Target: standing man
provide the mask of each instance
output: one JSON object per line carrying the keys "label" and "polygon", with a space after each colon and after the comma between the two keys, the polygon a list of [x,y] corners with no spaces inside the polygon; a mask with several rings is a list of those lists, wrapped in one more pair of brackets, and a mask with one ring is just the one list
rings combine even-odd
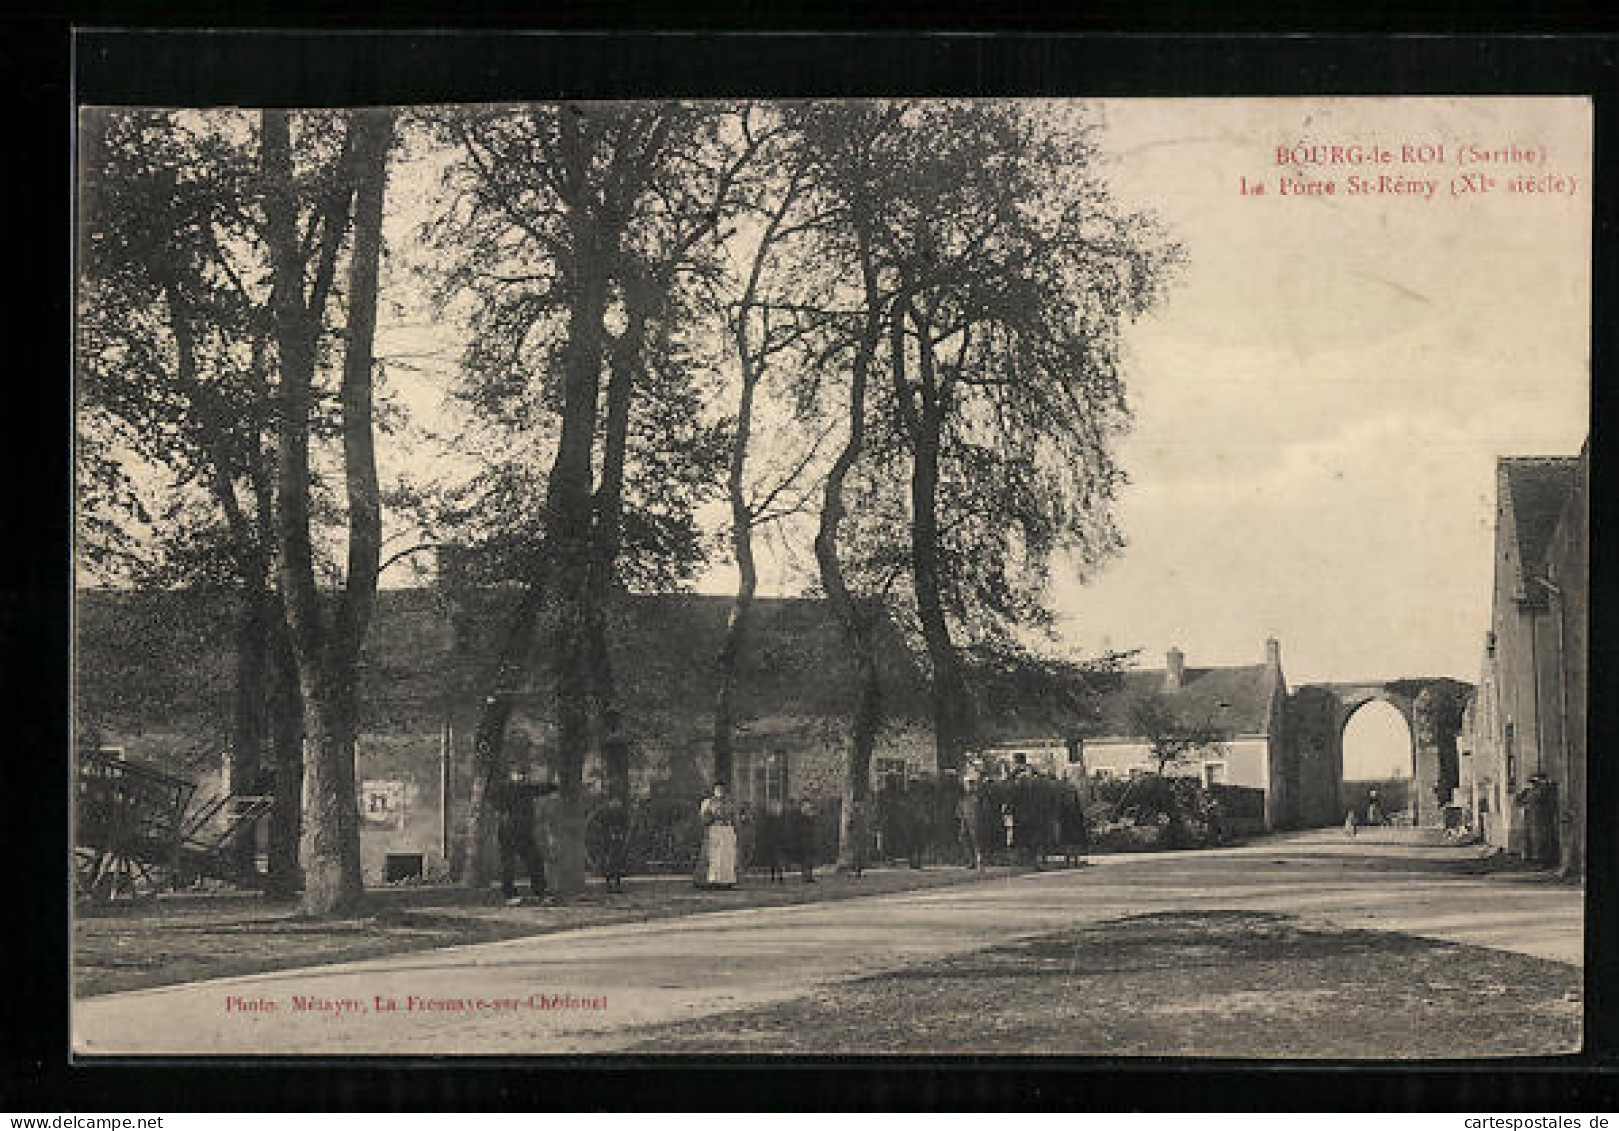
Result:
{"label": "standing man", "polygon": [[597,826],[596,830],[601,856],[601,863],[606,890],[612,892],[622,891],[627,862],[630,815],[627,807],[619,797],[610,797],[592,817]]}
{"label": "standing man", "polygon": [[499,850],[502,893],[509,906],[522,903],[515,882],[517,865],[520,858],[527,869],[532,895],[537,901],[547,897],[547,884],[542,856],[536,841],[536,797],[556,792],[555,784],[529,782],[525,771],[514,771],[501,785],[497,801],[497,839]]}
{"label": "standing man", "polygon": [[848,818],[850,827],[852,852],[847,873],[856,878],[862,877],[867,861],[869,839],[871,832],[871,803],[869,799],[854,800],[850,805]]}
{"label": "standing man", "polygon": [[906,858],[911,868],[920,870],[923,866],[924,855],[929,839],[928,832],[929,812],[927,783],[919,780],[909,783],[899,794],[899,808],[902,842],[901,854]]}
{"label": "standing man", "polygon": [[893,776],[885,775],[879,788],[875,801],[875,813],[879,843],[878,857],[890,860],[904,856],[907,851],[907,833],[902,805],[903,798]]}
{"label": "standing man", "polygon": [[818,854],[816,815],[812,802],[804,798],[795,810],[785,816],[787,846],[792,858],[797,864],[801,873],[802,882],[808,884],[815,883],[814,869]]}
{"label": "standing man", "polygon": [[963,782],[963,789],[956,801],[955,812],[958,839],[966,854],[968,865],[976,870],[982,870],[982,847],[980,841],[978,781],[977,777],[968,777]]}
{"label": "standing man", "polygon": [[787,837],[787,816],[779,799],[772,799],[767,803],[766,812],[758,822],[755,843],[755,856],[758,861],[767,867],[769,882],[784,883],[783,861]]}

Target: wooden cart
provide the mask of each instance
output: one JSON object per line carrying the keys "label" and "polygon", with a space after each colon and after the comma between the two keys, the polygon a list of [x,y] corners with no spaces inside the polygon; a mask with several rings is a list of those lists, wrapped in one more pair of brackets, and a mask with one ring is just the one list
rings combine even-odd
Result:
{"label": "wooden cart", "polygon": [[258,878],[251,868],[244,869],[236,845],[270,809],[270,798],[254,795],[221,794],[197,804],[195,784],[122,757],[119,751],[102,749],[79,752],[74,830],[76,891],[79,897],[98,901],[155,896],[159,891],[183,888],[206,876],[245,886],[256,886]]}

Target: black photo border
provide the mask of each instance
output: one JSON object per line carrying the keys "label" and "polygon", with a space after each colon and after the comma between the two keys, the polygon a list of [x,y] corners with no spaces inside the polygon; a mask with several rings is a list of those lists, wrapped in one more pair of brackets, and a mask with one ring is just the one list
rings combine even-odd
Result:
{"label": "black photo border", "polygon": [[[1595,101],[1592,360],[1592,463],[1599,485],[1610,473],[1604,420],[1619,353],[1619,40],[1567,9],[1543,8],[1528,29],[1505,5],[1498,11],[1443,10],[1425,27],[1405,7],[1305,20],[1296,11],[1211,13],[1112,4],[1083,20],[1008,9],[985,16],[894,8],[857,26],[848,13],[798,6],[695,14],[647,4],[562,8],[540,29],[518,8],[453,15],[410,4],[337,12],[314,5],[148,4],[19,15],[0,44],[16,135],[7,177],[16,231],[40,246],[14,251],[12,274],[25,291],[15,325],[29,349],[13,355],[7,522],[13,542],[0,608],[11,747],[2,759],[13,856],[0,883],[5,959],[0,1107],[14,1111],[611,1108],[1233,1110],[1595,1111],[1619,1108],[1619,978],[1615,978],[1614,826],[1595,819],[1589,831],[1586,1052],[1552,1060],[1396,1063],[1014,1058],[295,1058],[68,1062],[66,975],[68,606],[72,125],[75,105],[345,105],[667,96],[1078,96],[1587,95]],[[1607,586],[1592,594],[1594,688],[1612,673]],[[1599,754],[1589,761],[1590,814],[1613,813],[1619,775]],[[1592,695],[1590,750],[1612,748],[1614,701]],[[1613,538],[1596,505],[1592,563],[1599,580],[1611,577]]]}

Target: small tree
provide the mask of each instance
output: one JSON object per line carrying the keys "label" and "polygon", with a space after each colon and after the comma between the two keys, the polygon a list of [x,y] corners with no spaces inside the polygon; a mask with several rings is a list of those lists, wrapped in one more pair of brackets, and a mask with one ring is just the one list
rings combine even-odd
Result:
{"label": "small tree", "polygon": [[1129,718],[1132,733],[1146,739],[1155,762],[1154,774],[1162,778],[1170,765],[1186,760],[1187,756],[1195,752],[1223,753],[1225,732],[1214,724],[1212,716],[1199,720],[1185,718],[1164,694],[1153,692],[1139,696],[1130,703]]}
{"label": "small tree", "polygon": [[[1162,693],[1150,692],[1133,699],[1128,710],[1131,731],[1146,740],[1155,762],[1153,773],[1140,781],[1151,782],[1155,799],[1169,819],[1173,837],[1178,841],[1183,839],[1188,822],[1194,815],[1188,808],[1195,802],[1174,787],[1166,772],[1171,765],[1182,762],[1195,753],[1224,754],[1226,732],[1214,723],[1212,712],[1201,718],[1188,718]],[[1114,809],[1115,818],[1130,801],[1141,802],[1137,781],[1121,795]]]}
{"label": "small tree", "polygon": [[[145,588],[230,591],[237,617],[235,698],[229,731],[231,781],[237,791],[259,790],[268,752],[275,800],[270,820],[270,884],[287,893],[297,885],[302,706],[280,590],[276,586],[268,300],[261,269],[261,220],[254,208],[252,121],[233,112],[204,115],[142,110],[86,110],[82,117],[78,361],[79,563],[91,578]],[[244,837],[237,846],[244,872],[252,868],[253,844]]]}

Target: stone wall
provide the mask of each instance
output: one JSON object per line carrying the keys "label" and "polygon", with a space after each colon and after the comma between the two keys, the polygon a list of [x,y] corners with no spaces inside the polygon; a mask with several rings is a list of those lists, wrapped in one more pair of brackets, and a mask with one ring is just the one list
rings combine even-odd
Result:
{"label": "stone wall", "polygon": [[1526,851],[1528,835],[1518,797],[1537,775],[1551,782],[1557,793],[1556,833],[1564,871],[1578,875],[1584,859],[1588,592],[1589,448],[1573,459],[1504,459],[1498,462],[1493,604],[1477,697],[1470,706],[1458,793],[1490,843],[1516,853]]}
{"label": "stone wall", "polygon": [[1290,696],[1287,703],[1284,754],[1294,765],[1298,787],[1290,817],[1301,827],[1324,827],[1342,822],[1345,812],[1341,795],[1342,751],[1340,736],[1337,730],[1338,701],[1332,693],[1322,688],[1302,687]]}
{"label": "stone wall", "polygon": [[1556,682],[1542,693],[1550,700],[1546,714],[1554,714],[1566,723],[1566,732],[1559,731],[1560,744],[1555,761],[1559,786],[1561,868],[1566,875],[1579,875],[1584,869],[1586,817],[1587,696],[1589,599],[1589,551],[1588,452],[1582,451],[1575,487],[1546,552],[1545,574],[1554,587],[1548,612],[1549,629],[1558,658]]}
{"label": "stone wall", "polygon": [[366,884],[382,884],[389,878],[388,859],[391,855],[406,858],[421,857],[420,874],[423,879],[447,879],[449,870],[444,848],[446,842],[441,783],[443,764],[440,737],[432,734],[395,734],[391,735],[366,735],[360,739],[356,770],[361,827],[362,869]]}

